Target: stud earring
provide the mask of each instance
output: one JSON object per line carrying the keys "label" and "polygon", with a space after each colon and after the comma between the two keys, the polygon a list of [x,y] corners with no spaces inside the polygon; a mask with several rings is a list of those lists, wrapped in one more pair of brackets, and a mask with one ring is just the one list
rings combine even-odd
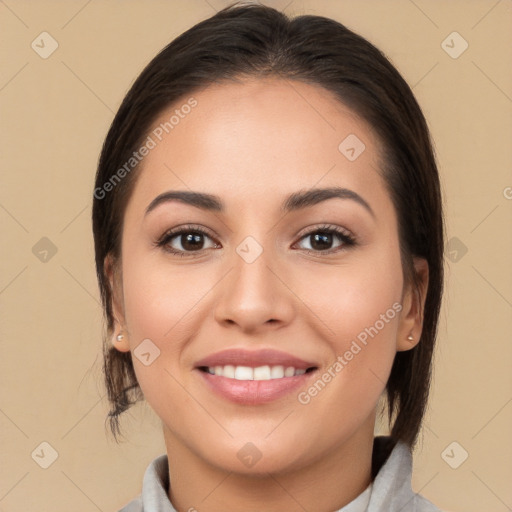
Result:
{"label": "stud earring", "polygon": [[407,338],[407,340],[412,341],[414,341],[414,337],[411,335],[410,334]]}
{"label": "stud earring", "polygon": [[119,343],[120,342],[124,339],[124,335],[121,333],[117,335],[116,339]]}

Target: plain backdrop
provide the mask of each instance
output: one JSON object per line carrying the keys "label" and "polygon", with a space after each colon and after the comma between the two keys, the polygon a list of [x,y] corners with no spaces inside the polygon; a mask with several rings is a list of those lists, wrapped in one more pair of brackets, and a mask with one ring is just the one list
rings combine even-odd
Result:
{"label": "plain backdrop", "polygon": [[[159,419],[146,404],[137,405],[122,421],[126,440],[117,446],[107,434],[104,424],[107,408],[101,373],[102,314],[95,274],[90,216],[95,169],[102,142],[117,108],[134,79],[154,55],[180,33],[229,4],[222,0],[136,1],[1,1],[0,6],[1,69],[0,88],[1,128],[1,159],[0,222],[2,251],[0,281],[0,510],[7,512],[47,511],[64,512],[115,511],[139,493],[145,468],[152,459],[165,451]],[[462,512],[504,512],[512,508],[512,385],[510,332],[512,327],[512,172],[512,1],[431,1],[422,0],[348,1],[277,0],[264,2],[289,14],[317,14],[333,17],[380,47],[410,84],[428,120],[436,150],[444,193],[447,229],[446,288],[440,326],[430,406],[414,458],[413,488],[442,508]]]}

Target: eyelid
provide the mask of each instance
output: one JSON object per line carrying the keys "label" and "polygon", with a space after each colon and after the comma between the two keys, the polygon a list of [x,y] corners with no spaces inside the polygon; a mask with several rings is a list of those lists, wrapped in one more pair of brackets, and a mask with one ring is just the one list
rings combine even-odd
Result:
{"label": "eyelid", "polygon": [[163,243],[168,239],[175,236],[188,232],[198,232],[206,235],[211,238],[215,240],[215,237],[209,229],[199,225],[189,224],[185,224],[166,230],[158,239],[155,243],[157,245]]}
{"label": "eyelid", "polygon": [[342,226],[326,223],[322,223],[324,224],[310,226],[301,230],[297,236],[300,239],[308,235],[321,231],[334,231],[339,232],[344,235],[351,238],[356,239],[355,235],[349,230]]}

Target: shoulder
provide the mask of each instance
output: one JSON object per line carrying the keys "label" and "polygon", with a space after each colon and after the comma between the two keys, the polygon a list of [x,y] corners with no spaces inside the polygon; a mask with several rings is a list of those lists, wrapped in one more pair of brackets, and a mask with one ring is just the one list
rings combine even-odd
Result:
{"label": "shoulder", "polygon": [[119,512],[157,512],[176,512],[168,498],[169,483],[168,462],[167,455],[164,454],[151,461],[146,470],[144,475],[141,494],[118,511]]}
{"label": "shoulder", "polygon": [[419,494],[414,492],[411,487],[412,471],[412,455],[410,447],[401,441],[395,442],[388,436],[379,436],[374,439],[374,450],[372,464],[372,468],[376,475],[373,481],[373,487],[370,498],[368,512],[380,512],[384,510],[391,512],[407,511],[412,512],[442,512],[438,507]]}

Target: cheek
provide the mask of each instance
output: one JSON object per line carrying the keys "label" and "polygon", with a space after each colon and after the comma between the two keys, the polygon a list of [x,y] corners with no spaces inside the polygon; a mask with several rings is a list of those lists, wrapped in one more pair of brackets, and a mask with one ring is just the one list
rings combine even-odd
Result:
{"label": "cheek", "polygon": [[[309,316],[312,322],[311,329],[329,341],[331,356],[331,374],[337,375],[333,379],[332,391],[341,387],[351,392],[343,397],[354,404],[376,400],[384,388],[388,378],[396,352],[396,339],[402,307],[401,302],[403,280],[398,249],[392,249],[387,252],[376,253],[370,257],[358,261],[345,267],[319,269],[312,278],[302,282],[301,296],[308,297],[307,306],[315,314]],[[338,360],[339,364],[334,369],[332,365]],[[331,378],[327,374],[326,381]]]}
{"label": "cheek", "polygon": [[[302,408],[302,413],[307,416],[311,430],[317,429],[328,439],[334,438],[342,432],[348,436],[361,427],[374,411],[385,388],[396,352],[396,338],[401,308],[401,269],[390,273],[390,266],[357,267],[353,266],[350,271],[333,273],[320,290],[312,296],[309,305],[322,319],[313,328],[317,332],[321,329],[330,346],[330,361],[326,368],[322,368],[316,380],[297,397]],[[379,272],[378,268],[385,268],[388,272]]]}
{"label": "cheek", "polygon": [[[181,386],[189,378],[192,362],[189,353],[203,326],[210,322],[214,305],[212,301],[213,295],[212,291],[220,278],[215,272],[198,263],[169,264],[165,256],[144,254],[135,247],[123,261],[123,285],[125,317],[137,380],[147,400],[158,414],[165,416],[167,407],[172,403],[175,407],[190,407],[189,397]],[[143,341],[149,348],[149,352],[157,354],[148,366],[143,359],[137,360],[139,353],[143,351]]]}
{"label": "cheek", "polygon": [[361,332],[364,339],[364,331],[377,323],[377,329],[387,336],[396,330],[399,316],[397,310],[400,306],[393,308],[393,304],[400,304],[403,283],[400,259],[398,249],[391,248],[387,251],[370,251],[362,257],[357,253],[351,254],[342,265],[333,266],[319,265],[314,271],[298,272],[301,278],[293,277],[298,296],[304,298],[304,302],[310,311],[309,317],[318,320],[314,330],[320,328],[323,334],[331,340],[334,347],[340,351],[344,349],[347,339],[355,339]]}
{"label": "cheek", "polygon": [[[139,259],[134,255],[126,259],[123,265],[123,286],[126,321],[131,336],[135,340],[143,338],[150,338],[158,345],[163,345],[164,339],[170,347],[174,347],[180,341],[193,335],[190,329],[190,321],[197,321],[198,313],[202,312],[208,302],[207,293],[213,287],[214,279],[209,273],[202,271],[198,265],[194,271],[184,265],[182,269],[176,266],[167,266],[161,262],[147,257]],[[177,343],[168,343],[173,340]]]}
{"label": "cheek", "polygon": [[[208,281],[208,273],[203,272],[197,267],[196,274],[189,269],[166,265],[134,252],[123,260],[123,286],[125,317],[136,377],[147,401],[159,416],[168,418],[176,406],[182,411],[193,406],[188,395],[180,385],[187,370],[183,367],[183,355],[187,347],[197,334],[204,315],[211,307],[208,301],[208,291],[214,286],[214,280]],[[150,353],[145,360],[138,355]]]}
{"label": "cheek", "polygon": [[[402,308],[399,301],[401,294],[394,282],[390,282],[385,274],[374,273],[371,280],[367,280],[352,273],[338,287],[339,291],[335,299],[336,303],[336,310],[331,313],[331,321],[334,326],[333,330],[339,334],[337,346],[337,353],[351,348],[346,346],[347,340],[356,341],[362,346],[366,348],[365,352],[376,352],[375,356],[381,355],[385,352],[395,348],[394,343],[398,325],[399,312]],[[369,345],[372,339],[376,339],[380,342]]]}

